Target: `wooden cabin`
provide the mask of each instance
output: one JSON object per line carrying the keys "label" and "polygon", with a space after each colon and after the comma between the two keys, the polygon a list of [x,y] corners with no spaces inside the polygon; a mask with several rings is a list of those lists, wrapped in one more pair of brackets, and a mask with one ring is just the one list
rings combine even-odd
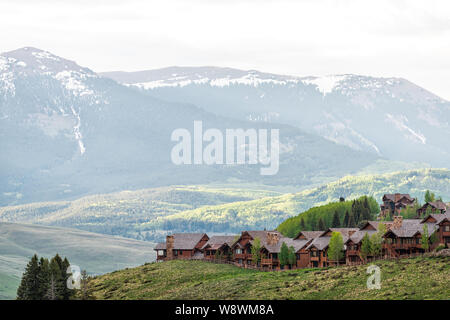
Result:
{"label": "wooden cabin", "polygon": [[157,253],[157,261],[161,261],[177,259],[192,259],[194,258],[201,259],[203,256],[201,252],[202,247],[206,244],[209,238],[205,233],[178,233],[171,235],[167,235],[165,243],[158,243],[154,249]]}
{"label": "wooden cabin", "polygon": [[202,248],[203,254],[205,259],[215,259],[219,258],[223,260],[231,260],[232,251],[231,247],[233,244],[236,236],[212,236],[208,241]]}
{"label": "wooden cabin", "polygon": [[394,193],[396,194],[385,194],[382,199],[383,203],[380,206],[381,211],[380,212],[380,216],[383,217],[389,216],[390,214],[397,215],[403,210],[408,207],[414,206],[415,200],[408,194]]}

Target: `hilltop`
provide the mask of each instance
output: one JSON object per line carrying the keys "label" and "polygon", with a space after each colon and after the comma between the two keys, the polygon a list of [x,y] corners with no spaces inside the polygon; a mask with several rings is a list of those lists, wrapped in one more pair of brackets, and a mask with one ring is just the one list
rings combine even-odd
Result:
{"label": "hilltop", "polygon": [[385,300],[424,299],[450,299],[450,257],[432,257],[428,258],[414,258],[395,261],[375,261],[381,269],[381,290],[370,290],[365,286],[368,276],[366,272],[367,266],[346,266],[324,269],[301,269],[279,272],[261,272],[240,268],[230,265],[215,264],[199,261],[183,261],[177,260],[160,263],[153,263],[130,269],[118,271],[91,279],[90,287],[96,299],[255,299],[377,299]]}

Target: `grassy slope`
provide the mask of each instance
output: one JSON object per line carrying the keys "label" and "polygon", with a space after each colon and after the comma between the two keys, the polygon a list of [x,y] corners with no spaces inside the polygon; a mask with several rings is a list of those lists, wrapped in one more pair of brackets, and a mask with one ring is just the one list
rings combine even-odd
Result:
{"label": "grassy slope", "polygon": [[378,175],[352,176],[346,177],[319,187],[295,193],[284,194],[259,187],[223,186],[182,186],[134,191],[128,191],[112,194],[87,197],[70,202],[60,202],[0,208],[0,221],[23,221],[35,223],[65,226],[103,233],[139,237],[139,233],[149,235],[151,240],[160,238],[167,232],[219,232],[236,233],[243,229],[274,228],[283,221],[304,211],[313,206],[322,205],[332,201],[336,201],[342,196],[349,200],[365,195],[373,196],[379,201],[384,193],[403,192],[423,199],[424,193],[428,188],[445,199],[450,199],[450,169],[423,169]]}
{"label": "grassy slope", "polygon": [[154,259],[153,243],[102,235],[71,229],[40,226],[8,223],[0,223],[0,299],[10,299],[15,297],[21,275],[31,256],[36,253],[40,256],[52,257],[57,253],[63,256],[67,256],[69,261],[92,274],[99,274],[109,272],[127,267],[136,266]]}
{"label": "grassy slope", "polygon": [[326,269],[304,269],[280,272],[261,272],[243,269],[229,265],[219,265],[198,261],[176,261],[147,264],[136,268],[118,271],[94,278],[91,282],[91,288],[96,299],[450,299],[450,257],[436,257],[432,258],[415,258],[396,261],[377,261],[376,263],[381,269],[381,290],[369,290],[366,286],[367,276],[366,272],[367,266],[350,267],[346,266]]}

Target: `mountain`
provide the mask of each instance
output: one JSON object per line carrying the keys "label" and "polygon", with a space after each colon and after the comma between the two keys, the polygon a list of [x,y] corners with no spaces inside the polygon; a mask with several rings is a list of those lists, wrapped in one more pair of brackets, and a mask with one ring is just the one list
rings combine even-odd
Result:
{"label": "mountain", "polygon": [[[10,205],[40,201],[74,199],[84,195],[178,184],[199,184],[215,182],[258,183],[274,185],[284,185],[305,186],[331,180],[357,171],[375,163],[381,157],[366,152],[356,151],[290,125],[250,121],[217,115],[192,104],[166,101],[128,87],[49,52],[30,47],[0,54],[0,151],[0,205]],[[171,140],[171,135],[175,129],[185,128],[192,133],[195,120],[202,120],[204,128],[216,128],[223,132],[227,129],[280,129],[280,166],[278,174],[271,176],[260,176],[260,165],[174,165],[171,160],[171,151],[176,143]],[[249,148],[249,142],[245,142],[240,148]]]}
{"label": "mountain", "polygon": [[103,235],[72,229],[23,224],[7,223],[1,222],[0,227],[0,299],[15,299],[17,288],[26,265],[33,254],[50,258],[57,253],[68,258],[71,264],[77,265],[92,275],[101,274],[128,267],[133,267],[155,259],[154,243]]}
{"label": "mountain", "polygon": [[447,166],[450,161],[450,152],[447,146],[450,138],[450,102],[449,102],[402,78],[381,78],[349,74],[314,77],[301,77],[270,74],[252,70],[246,71],[228,68],[206,67],[171,67],[162,69],[134,72],[110,72],[101,74],[160,98],[192,103],[210,112],[240,119],[274,122],[288,124],[357,150],[365,150],[392,160],[425,162],[438,167]]}
{"label": "mountain", "polygon": [[[408,193],[422,201],[426,190],[430,190],[448,202],[450,198],[450,169],[433,169],[431,170],[415,170],[377,175],[348,176],[333,182],[317,187],[293,193],[287,193],[261,189],[259,186],[223,185],[217,186],[183,186],[127,191],[110,194],[90,196],[71,201],[43,202],[0,208],[0,221],[22,223],[30,223],[74,228],[107,234],[111,234],[160,242],[168,233],[181,232],[199,232],[236,234],[243,230],[274,229],[285,220],[296,216],[312,207],[339,201],[340,196],[349,201],[365,195],[372,196],[380,203],[384,193]],[[283,227],[282,232],[290,233],[289,228]],[[326,221],[331,223],[331,216]]]}

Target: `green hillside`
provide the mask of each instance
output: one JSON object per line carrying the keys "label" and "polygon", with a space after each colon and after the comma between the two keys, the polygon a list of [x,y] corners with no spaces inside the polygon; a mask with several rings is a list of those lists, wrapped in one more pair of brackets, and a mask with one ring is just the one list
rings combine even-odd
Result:
{"label": "green hillside", "polygon": [[37,203],[26,205],[0,208],[0,221],[23,222],[77,228],[90,231],[149,240],[160,240],[168,232],[216,232],[237,233],[244,229],[273,229],[285,220],[307,210],[312,207],[335,201],[342,197],[348,200],[358,198],[364,195],[373,196],[379,203],[383,194],[396,192],[409,193],[414,197],[422,198],[427,188],[446,200],[450,199],[450,169],[421,169],[386,174],[349,176],[315,188],[294,193],[282,193],[282,189],[251,185],[243,186],[236,185],[206,186],[180,186],[132,191],[86,197],[68,202]]}
{"label": "green hillside", "polygon": [[366,272],[367,266],[347,266],[325,269],[302,269],[280,272],[261,272],[244,269],[230,265],[214,264],[198,261],[175,261],[147,264],[136,268],[118,271],[94,278],[90,283],[90,287],[96,299],[257,299],[395,299],[450,299],[450,257],[435,257],[431,258],[415,258],[396,261],[376,261],[381,270],[381,290],[367,290],[366,282],[369,276]]}
{"label": "green hillside", "polygon": [[40,226],[10,223],[0,223],[0,299],[11,299],[15,297],[20,278],[29,259],[35,252],[40,256],[51,257],[58,253],[62,256],[66,256],[72,264],[77,265],[91,274],[101,274],[128,267],[136,266],[155,259],[154,243],[104,235],[72,229]]}

